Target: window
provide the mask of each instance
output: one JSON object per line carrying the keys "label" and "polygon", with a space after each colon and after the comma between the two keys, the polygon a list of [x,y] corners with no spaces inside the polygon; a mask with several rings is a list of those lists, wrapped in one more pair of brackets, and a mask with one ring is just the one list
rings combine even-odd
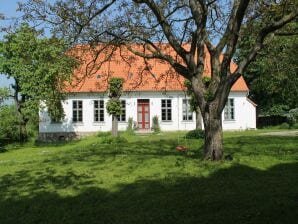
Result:
{"label": "window", "polygon": [[183,99],[182,106],[182,111],[183,121],[192,121],[193,119],[193,113],[190,108],[190,100],[188,99]]}
{"label": "window", "polygon": [[122,115],[118,116],[118,121],[125,122],[126,120],[126,101],[124,100],[119,101],[121,102],[121,114]]}
{"label": "window", "polygon": [[83,120],[83,104],[81,100],[74,100],[73,103],[73,122],[82,122]]}
{"label": "window", "polygon": [[226,104],[224,111],[224,120],[233,120],[235,119],[234,106],[234,99],[230,98],[229,98]]}
{"label": "window", "polygon": [[162,121],[171,121],[172,119],[172,100],[170,99],[165,99],[161,100],[161,107]]}
{"label": "window", "polygon": [[94,122],[103,122],[104,120],[104,100],[95,100],[94,103]]}

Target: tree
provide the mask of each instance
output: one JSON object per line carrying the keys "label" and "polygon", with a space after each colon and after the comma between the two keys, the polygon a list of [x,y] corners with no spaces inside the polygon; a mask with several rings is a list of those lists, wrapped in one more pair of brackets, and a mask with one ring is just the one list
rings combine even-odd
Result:
{"label": "tree", "polygon": [[70,79],[73,69],[76,64],[74,60],[65,54],[65,47],[63,41],[56,38],[42,38],[40,33],[26,24],[23,24],[14,32],[4,36],[4,40],[0,42],[0,72],[15,80],[12,86],[13,92],[13,97],[18,115],[19,121],[20,141],[24,142],[27,138],[27,124],[30,119],[34,117],[38,117],[38,111],[41,101],[44,101],[48,108],[49,113],[52,118],[59,119],[64,116],[62,113],[58,113],[55,105],[60,104],[63,97],[63,88],[66,80]]}
{"label": "tree", "polygon": [[121,108],[122,110],[120,99],[122,93],[123,85],[124,80],[121,78],[114,77],[109,79],[109,91],[108,95],[110,99],[109,100],[106,106],[107,110],[107,111],[111,116],[112,114],[112,136],[117,137],[118,135],[118,116],[120,116],[122,112]]}
{"label": "tree", "polygon": [[[250,98],[258,104],[258,114],[263,115],[285,115],[289,110],[297,107],[298,103],[297,94],[298,96],[298,79],[297,75],[298,71],[298,48],[297,25],[294,24],[290,26],[289,35],[285,36],[277,35],[268,44],[267,48],[261,50],[256,59],[249,65],[245,74],[244,75],[250,88]],[[238,58],[241,58],[243,54],[249,50],[251,46],[251,38],[248,36],[246,41],[243,41],[239,48]],[[246,32],[250,32],[248,29]]]}
{"label": "tree", "polygon": [[6,87],[1,87],[0,90],[0,107],[1,105],[5,100],[9,99],[10,95],[10,92],[8,88]]}
{"label": "tree", "polygon": [[0,123],[0,142],[1,144],[1,139],[12,141],[16,141],[19,140],[19,136],[20,138],[18,131],[17,132],[19,125],[19,119],[17,115],[15,106],[13,105],[4,105],[0,106],[0,118],[1,116]]}
{"label": "tree", "polygon": [[[175,72],[189,80],[203,118],[205,133],[204,155],[206,159],[219,160],[223,158],[223,140],[221,115],[227,101],[231,87],[244,72],[247,67],[254,59],[259,51],[264,47],[264,43],[274,35],[277,31],[296,18],[298,13],[298,2],[294,0],[273,1],[269,0],[225,0],[221,1],[207,0],[165,0],[161,1],[147,0],[99,1],[84,1],[74,0],[60,1],[51,7],[45,6],[42,11],[36,6],[43,3],[31,0],[27,5],[20,7],[33,19],[46,21],[56,25],[55,29],[69,37],[73,42],[92,41],[90,42],[124,45],[137,56],[143,57],[145,62],[154,59],[168,63]],[[231,64],[237,48],[245,36],[244,27],[248,27],[255,21],[259,21],[260,25],[251,35],[255,37],[251,48],[239,63],[237,69],[231,70]],[[205,66],[211,66],[211,79],[208,87],[204,85],[203,78]],[[80,4],[79,11],[71,5]],[[71,27],[69,33],[66,27]],[[206,56],[208,52],[210,60]]]}

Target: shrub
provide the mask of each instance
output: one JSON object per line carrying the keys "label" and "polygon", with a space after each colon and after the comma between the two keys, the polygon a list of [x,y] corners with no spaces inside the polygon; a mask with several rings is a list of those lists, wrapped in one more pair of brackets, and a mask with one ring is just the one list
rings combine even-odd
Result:
{"label": "shrub", "polygon": [[119,136],[116,137],[110,136],[103,138],[101,143],[108,144],[123,143],[127,143],[128,141],[126,138]]}
{"label": "shrub", "polygon": [[298,124],[298,108],[294,108],[296,109],[292,109],[286,114],[287,118],[287,121],[290,126],[291,127],[295,125],[297,122]]}
{"label": "shrub", "polygon": [[188,139],[197,139],[204,138],[205,134],[203,130],[201,129],[195,129],[193,130],[192,130],[188,132],[187,132],[185,137]]}
{"label": "shrub", "polygon": [[19,140],[19,125],[18,116],[17,116],[15,107],[11,105],[0,106],[0,139],[5,139],[11,141],[15,141]]}
{"label": "shrub", "polygon": [[288,129],[289,128],[289,124],[287,123],[281,123],[283,124],[279,125],[279,129]]}
{"label": "shrub", "polygon": [[130,134],[133,134],[135,129],[135,124],[133,120],[133,118],[129,117],[128,119],[128,123],[127,127],[126,132]]}
{"label": "shrub", "polygon": [[152,120],[152,125],[151,129],[156,133],[160,132],[160,128],[158,116],[154,116]]}

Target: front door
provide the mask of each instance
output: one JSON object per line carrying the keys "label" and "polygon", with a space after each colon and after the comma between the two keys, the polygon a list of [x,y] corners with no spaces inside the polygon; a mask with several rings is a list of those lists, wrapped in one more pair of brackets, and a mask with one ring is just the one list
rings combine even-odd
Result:
{"label": "front door", "polygon": [[140,99],[139,98],[137,107],[138,119],[138,128],[141,129],[149,129],[150,127],[150,108],[149,99]]}

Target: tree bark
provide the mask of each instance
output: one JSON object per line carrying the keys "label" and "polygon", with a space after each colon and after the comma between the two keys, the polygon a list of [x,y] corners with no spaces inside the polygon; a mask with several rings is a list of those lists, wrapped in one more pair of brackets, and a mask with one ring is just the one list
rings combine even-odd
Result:
{"label": "tree bark", "polygon": [[112,135],[113,137],[117,137],[118,135],[118,121],[117,117],[113,115],[112,118]]}
{"label": "tree bark", "polygon": [[204,154],[204,158],[207,160],[222,160],[223,158],[224,153],[223,146],[223,136],[222,127],[221,114],[216,114],[218,113],[214,110],[210,110],[210,111],[204,113],[204,123],[205,133]]}
{"label": "tree bark", "polygon": [[199,106],[198,105],[196,112],[195,110],[196,114],[196,129],[202,129],[202,123],[201,114]]}

